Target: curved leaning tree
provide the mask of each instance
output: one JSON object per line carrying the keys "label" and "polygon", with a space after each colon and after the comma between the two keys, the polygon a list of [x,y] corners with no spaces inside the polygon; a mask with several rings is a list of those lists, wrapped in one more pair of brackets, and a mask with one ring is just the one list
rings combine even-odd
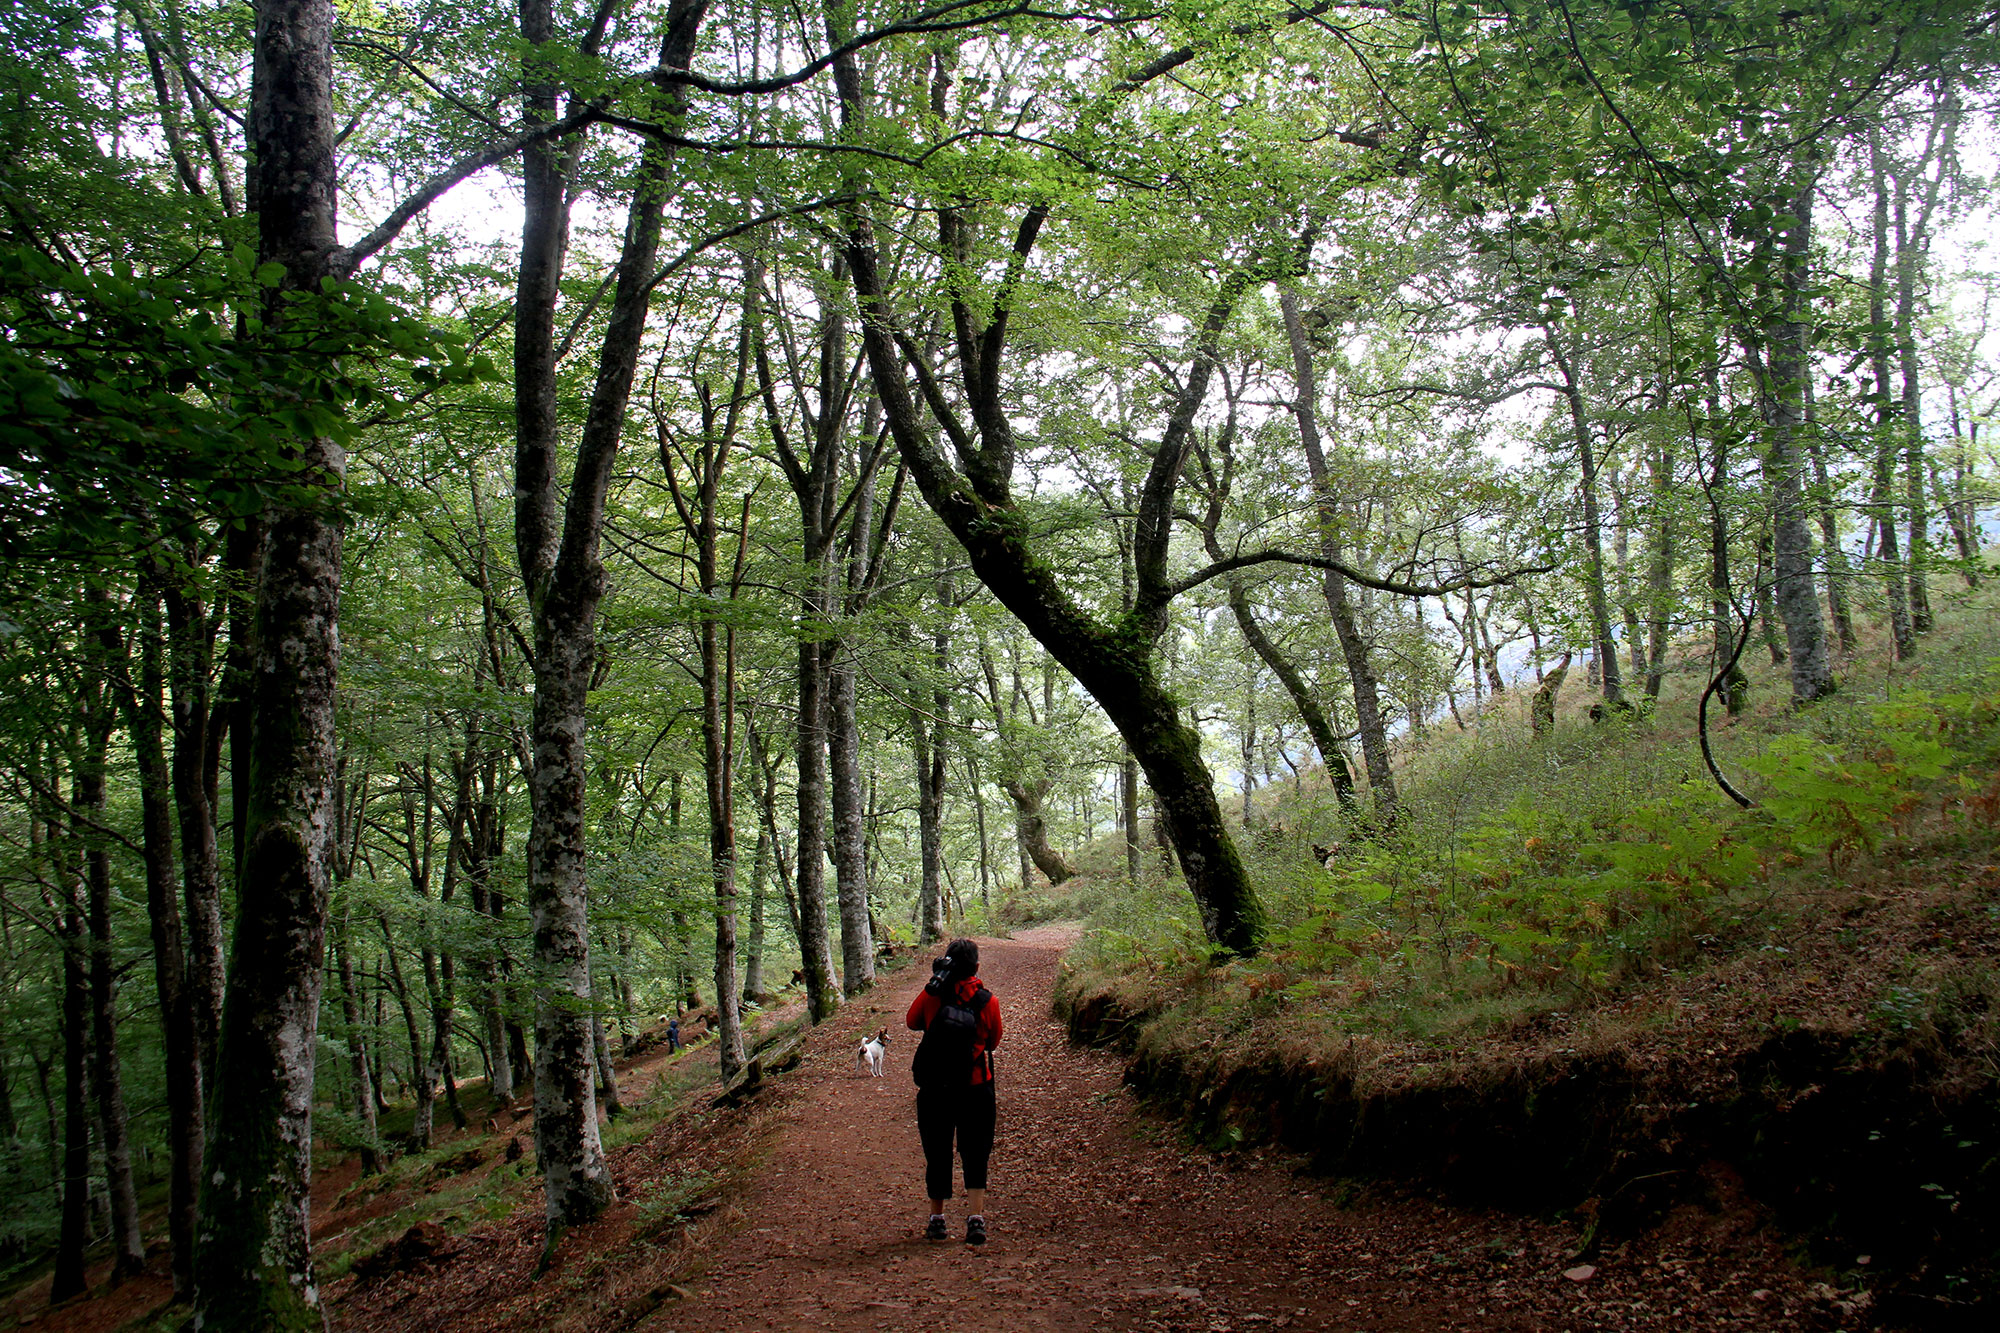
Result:
{"label": "curved leaning tree", "polygon": [[[1201,124],[1203,97],[1150,96],[1176,70],[1175,90],[1201,82],[1200,58],[1218,51],[1244,61],[1265,37],[1325,11],[1282,6],[1254,23],[1133,59],[1134,43],[1111,43],[1041,64],[1069,84],[1078,62],[1110,70],[1093,96],[1057,98],[978,66],[994,54],[971,46],[932,59],[926,89],[872,87],[859,62],[844,55],[834,65],[844,137],[857,148],[846,182],[858,202],[844,212],[846,266],[861,314],[867,363],[891,434],[924,499],[964,547],[979,578],[1098,702],[1123,737],[1153,788],[1210,942],[1227,953],[1254,954],[1265,925],[1264,911],[1226,825],[1196,731],[1164,682],[1156,652],[1173,599],[1217,577],[1271,560],[1334,569],[1358,583],[1409,596],[1432,596],[1467,584],[1462,578],[1427,587],[1378,579],[1328,557],[1275,550],[1239,552],[1190,571],[1175,561],[1177,498],[1238,306],[1260,285],[1290,277],[1315,212],[1343,191],[1398,170],[1401,154],[1375,134],[1333,135],[1319,157],[1301,150],[1252,97],[1231,109],[1228,125]],[[1151,253],[1138,264],[1174,272],[1179,311],[1153,317],[1161,328],[1182,330],[1176,364],[1155,360],[1167,384],[1144,458],[1132,523],[1132,596],[1120,610],[1102,613],[1085,604],[1056,571],[1013,488],[1025,412],[1009,381],[1031,376],[1035,352],[1015,346],[1016,316],[1048,313],[1044,294],[1057,286],[1036,250],[1054,224],[1075,229],[1065,239],[1105,257]],[[880,238],[896,205],[916,216],[893,224],[902,237],[935,219],[928,265],[892,262]],[[898,98],[928,104],[934,145],[911,151],[908,118],[889,123],[880,108]],[[913,278],[934,279],[944,299],[942,350],[928,342]],[[1005,139],[1018,154],[987,174],[971,155],[951,159],[948,145]],[[1239,164],[1246,137],[1262,136],[1253,147],[1286,155],[1263,176]],[[1078,107],[1059,124],[1037,125],[1039,96]],[[892,186],[884,159],[898,159],[915,169]],[[1142,197],[1138,208],[1101,198],[1121,190]]]}

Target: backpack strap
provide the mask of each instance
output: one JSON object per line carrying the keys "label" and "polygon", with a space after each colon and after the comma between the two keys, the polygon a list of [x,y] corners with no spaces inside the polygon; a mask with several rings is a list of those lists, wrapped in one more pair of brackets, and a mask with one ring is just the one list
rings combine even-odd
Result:
{"label": "backpack strap", "polygon": [[[968,1006],[975,1019],[975,1033],[977,1030],[977,1021],[987,1004],[994,999],[990,991],[982,985],[970,1002]],[[983,1048],[980,1058],[984,1065],[987,1076],[987,1080],[990,1084],[995,1078],[992,1050]]]}

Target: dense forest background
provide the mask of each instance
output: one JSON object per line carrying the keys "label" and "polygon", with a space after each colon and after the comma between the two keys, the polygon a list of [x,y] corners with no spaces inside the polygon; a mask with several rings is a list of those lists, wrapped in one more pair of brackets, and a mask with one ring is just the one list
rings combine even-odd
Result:
{"label": "dense forest background", "polygon": [[[1549,869],[1524,815],[1527,852],[1402,910],[1457,816],[1405,792],[1430,748],[1502,716],[1540,737],[1593,700],[1598,734],[1758,706],[1739,662],[1763,659],[1799,709],[1836,694],[1865,649],[1908,663],[1981,586],[1995,490],[1995,277],[1986,259],[2000,11],[1974,0],[1036,5],[1017,0],[799,5],[716,0],[586,6],[19,0],[0,23],[0,1173],[0,1270],[56,1265],[55,1299],[79,1291],[90,1246],[136,1271],[156,1219],[171,1241],[176,1288],[214,1328],[318,1327],[303,1214],[315,1141],[380,1161],[428,1147],[437,1118],[531,1094],[551,1243],[609,1199],[598,1106],[617,1101],[613,1055],[664,1014],[705,1015],[727,1079],[746,1061],[743,1013],[796,985],[816,1020],[870,986],[883,950],[1004,927],[1083,871],[1135,950],[1162,931],[1211,960],[1284,948],[1324,969],[1395,957],[1495,986],[1598,986],[1619,966],[1605,903],[1646,884],[1652,914],[1735,873],[1723,840],[1617,864],[1617,882]],[[1763,774],[1806,831],[1783,855],[1834,858],[1896,812],[1894,780],[1941,766],[1907,714],[1887,719],[1882,801],[1829,816],[1814,755],[1780,749]],[[1648,825],[1657,848],[1721,803],[1685,746]]]}

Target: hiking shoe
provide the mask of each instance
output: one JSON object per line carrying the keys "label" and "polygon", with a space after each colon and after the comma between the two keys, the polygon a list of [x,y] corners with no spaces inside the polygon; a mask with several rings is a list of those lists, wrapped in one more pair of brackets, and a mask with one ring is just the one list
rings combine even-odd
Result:
{"label": "hiking shoe", "polygon": [[987,1238],[987,1229],[983,1217],[975,1216],[968,1219],[966,1229],[965,1242],[970,1245],[983,1245]]}
{"label": "hiking shoe", "polygon": [[925,1240],[942,1241],[948,1239],[948,1228],[946,1220],[942,1215],[933,1215],[929,1220],[925,1233]]}

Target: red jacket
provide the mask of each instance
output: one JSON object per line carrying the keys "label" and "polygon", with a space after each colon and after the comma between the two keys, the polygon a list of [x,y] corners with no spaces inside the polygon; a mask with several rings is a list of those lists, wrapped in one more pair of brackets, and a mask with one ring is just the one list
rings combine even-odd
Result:
{"label": "red jacket", "polygon": [[[973,1051],[973,1067],[968,1086],[979,1086],[992,1080],[991,1062],[985,1056],[1000,1043],[1003,1027],[997,999],[991,999],[979,1010]],[[922,1032],[941,1007],[942,1001],[925,989],[917,995],[906,1016],[906,1025],[913,1030]],[[956,987],[960,1002],[969,1002],[983,985],[977,976],[961,980]]]}

